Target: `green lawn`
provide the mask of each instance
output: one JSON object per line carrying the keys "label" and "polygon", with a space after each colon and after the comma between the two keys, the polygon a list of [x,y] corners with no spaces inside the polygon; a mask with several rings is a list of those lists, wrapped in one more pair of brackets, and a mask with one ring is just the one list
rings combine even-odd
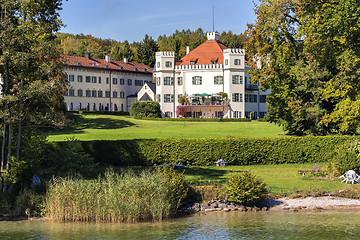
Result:
{"label": "green lawn", "polygon": [[102,115],[98,114],[73,114],[75,125],[73,128],[50,133],[49,141],[63,141],[67,138],[75,137],[76,139],[84,141],[99,140],[143,139],[162,138],[210,138],[227,137],[231,136],[236,137],[269,137],[282,135],[282,129],[274,124],[254,121],[250,122],[185,122],[159,121],[132,119],[134,118],[126,116]]}
{"label": "green lawn", "polygon": [[[219,183],[225,183],[226,181],[232,174],[244,171],[250,171],[251,173],[264,180],[267,186],[280,188],[284,188],[284,193],[292,193],[294,188],[295,191],[304,191],[308,190],[312,191],[317,190],[322,190],[326,192],[332,192],[336,190],[350,186],[360,190],[360,184],[354,184],[354,185],[342,183],[342,179],[334,178],[333,179],[327,178],[319,178],[315,177],[310,173],[308,173],[304,176],[298,173],[298,170],[311,170],[315,164],[311,163],[306,163],[304,164],[290,164],[268,165],[233,166],[219,167],[214,166],[208,167],[190,166],[186,166],[185,170],[179,170],[179,172],[184,172],[186,180],[194,185],[216,185]],[[130,168],[136,172],[143,171],[144,167],[127,167],[123,168],[117,167],[114,170],[119,172],[125,169]],[[94,177],[105,172],[106,168],[104,167],[100,167]],[[319,166],[323,165],[322,170],[323,172],[327,170],[328,163],[319,163]],[[280,189],[274,189],[275,192],[280,192]]]}
{"label": "green lawn", "polygon": [[[326,191],[330,191],[336,189],[346,186],[340,179],[326,179],[311,177],[311,174],[303,176],[298,174],[298,170],[311,170],[314,165],[313,163],[308,163],[306,164],[292,164],[270,165],[233,166],[219,167],[187,167],[185,171],[185,179],[188,181],[196,181],[200,179],[205,180],[225,180],[234,173],[244,171],[250,171],[255,175],[263,179],[267,186],[287,188],[294,188],[297,190],[321,189]],[[327,162],[318,166],[323,165],[323,170],[327,170]]]}

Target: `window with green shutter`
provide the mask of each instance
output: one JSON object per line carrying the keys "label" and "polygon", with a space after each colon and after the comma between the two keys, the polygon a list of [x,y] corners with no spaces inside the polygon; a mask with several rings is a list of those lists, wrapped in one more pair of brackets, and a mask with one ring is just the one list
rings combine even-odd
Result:
{"label": "window with green shutter", "polygon": [[224,82],[224,77],[222,76],[214,76],[214,84],[217,85],[222,85]]}
{"label": "window with green shutter", "polygon": [[202,85],[202,77],[200,76],[195,76],[193,77],[192,78],[192,84],[195,85]]}

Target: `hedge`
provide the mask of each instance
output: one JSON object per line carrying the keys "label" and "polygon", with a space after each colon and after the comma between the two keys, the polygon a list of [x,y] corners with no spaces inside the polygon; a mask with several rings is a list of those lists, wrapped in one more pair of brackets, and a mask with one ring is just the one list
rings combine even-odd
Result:
{"label": "hedge", "polygon": [[[93,156],[96,162],[106,165],[127,166],[150,166],[174,163],[174,164],[181,163],[187,165],[206,166],[213,165],[216,160],[223,158],[231,164],[236,165],[271,164],[296,163],[319,162],[328,162],[330,160],[330,155],[336,147],[356,138],[351,136],[330,136],[322,137],[308,136],[306,137],[250,138],[225,138],[203,139],[159,139],[137,140],[97,141],[81,142],[84,151]],[[60,142],[52,144],[63,144]]]}
{"label": "hedge", "polygon": [[[134,117],[134,119],[148,120],[159,121],[165,121],[184,122],[249,122],[253,121],[249,118],[159,118],[141,117]],[[266,120],[261,120],[264,121]]]}

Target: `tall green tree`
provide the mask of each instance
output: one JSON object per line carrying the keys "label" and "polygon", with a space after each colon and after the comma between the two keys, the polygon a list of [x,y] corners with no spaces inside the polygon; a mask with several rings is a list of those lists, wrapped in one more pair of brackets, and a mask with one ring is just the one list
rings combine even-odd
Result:
{"label": "tall green tree", "polygon": [[112,48],[110,54],[110,55],[112,59],[117,61],[122,60],[123,56],[121,45],[122,44],[115,44]]}
{"label": "tall green tree", "polygon": [[123,44],[123,58],[128,58],[128,59],[131,63],[134,59],[134,53],[132,49],[131,50],[131,46],[127,40],[125,40]]}
{"label": "tall green tree", "polygon": [[155,40],[154,40],[146,34],[143,40],[137,48],[136,54],[135,61],[146,64],[152,68],[153,68],[155,64],[155,54],[158,50],[158,46]]}
{"label": "tall green tree", "polygon": [[[268,119],[282,126],[288,133],[297,135],[310,134],[324,134],[333,132],[352,133],[356,130],[360,114],[357,100],[360,96],[358,73],[359,45],[357,40],[360,36],[358,19],[360,11],[360,6],[356,0],[314,0],[260,0],[260,5],[255,8],[257,19],[255,25],[249,25],[247,33],[250,38],[247,44],[246,48],[251,69],[252,80],[261,82],[263,88],[271,88],[271,93],[268,97]],[[344,110],[351,107],[352,111]]]}
{"label": "tall green tree", "polygon": [[[2,135],[1,144],[0,183],[0,191],[4,194],[10,194],[15,183],[19,181],[22,174],[31,167],[39,156],[40,151],[33,151],[29,145],[30,142],[34,146],[39,142],[45,139],[37,136],[36,127],[56,123],[62,118],[60,112],[63,106],[63,94],[66,88],[64,79],[63,66],[60,61],[60,56],[54,43],[54,32],[59,30],[61,23],[58,12],[61,8],[61,0],[40,0],[36,1],[22,0],[2,0],[0,7],[0,56],[1,62],[0,73],[2,77],[0,105],[0,114]],[[29,154],[32,150],[33,154]]]}
{"label": "tall green tree", "polygon": [[111,55],[112,59],[116,60],[121,61],[125,58],[126,58],[131,62],[133,61],[134,55],[133,51],[131,48],[131,46],[127,40],[126,40],[122,43],[117,43],[112,47],[110,55]]}

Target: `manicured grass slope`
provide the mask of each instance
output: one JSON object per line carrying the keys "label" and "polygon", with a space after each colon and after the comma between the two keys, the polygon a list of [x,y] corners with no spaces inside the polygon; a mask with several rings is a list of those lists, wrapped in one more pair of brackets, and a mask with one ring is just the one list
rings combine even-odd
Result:
{"label": "manicured grass slope", "polygon": [[[336,178],[332,179],[328,179],[311,177],[311,174],[304,176],[298,174],[298,170],[311,170],[314,165],[313,163],[308,163],[306,164],[292,164],[270,165],[259,165],[241,166],[211,167],[187,167],[185,171],[185,177],[187,181],[196,181],[200,179],[205,180],[225,180],[234,173],[242,171],[250,171],[257,176],[263,179],[267,186],[287,188],[294,188],[297,190],[321,189],[325,191],[331,191],[345,186],[345,184],[340,182],[342,181]],[[322,169],[327,170],[327,163],[319,165],[324,165]]]}
{"label": "manicured grass slope", "polygon": [[82,141],[101,140],[143,139],[164,138],[208,138],[227,137],[231,136],[236,137],[265,137],[278,136],[282,134],[281,128],[271,123],[254,121],[250,122],[183,122],[161,121],[141,120],[126,116],[103,115],[97,114],[73,114],[75,126],[71,129],[64,130],[50,133],[49,141],[63,141],[67,138],[75,137],[77,139]]}

